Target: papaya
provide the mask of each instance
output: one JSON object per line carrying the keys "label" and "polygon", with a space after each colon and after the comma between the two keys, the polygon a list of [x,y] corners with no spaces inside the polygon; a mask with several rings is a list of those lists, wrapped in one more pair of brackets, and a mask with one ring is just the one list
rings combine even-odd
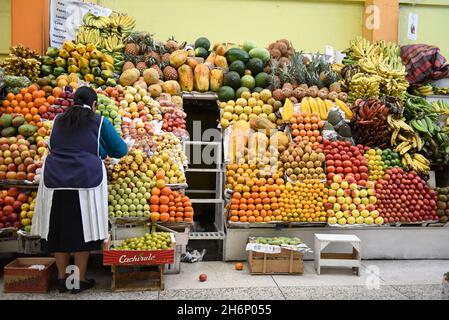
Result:
{"label": "papaya", "polygon": [[115,68],[113,67],[115,66],[107,62],[102,62],[101,65],[101,69],[104,70],[108,70],[112,72],[114,72]]}
{"label": "papaya", "polygon": [[179,67],[186,62],[188,55],[187,51],[185,50],[177,50],[170,54],[170,65],[175,68],[177,68]]}
{"label": "papaya", "polygon": [[186,61],[187,65],[191,67],[192,70],[194,70],[197,65],[204,62],[204,59],[202,58],[189,57]]}
{"label": "papaya", "polygon": [[68,52],[70,52],[76,49],[76,45],[71,41],[65,41],[63,44],[62,48]]}
{"label": "papaya", "polygon": [[215,59],[217,55],[215,52],[211,52],[207,58],[206,61],[206,63],[209,63],[213,68],[215,65]]}
{"label": "papaya", "polygon": [[193,89],[193,84],[194,80],[193,71],[191,67],[188,65],[184,64],[178,68],[179,83],[182,91],[192,91]]}
{"label": "papaya", "polygon": [[90,52],[91,57],[94,59],[103,60],[105,56],[102,52],[98,50],[93,50],[95,51]]}
{"label": "papaya", "polygon": [[171,95],[177,95],[181,93],[181,89],[179,84],[178,82],[173,80],[168,80],[170,81],[165,81],[162,87],[163,91]]}
{"label": "papaya", "polygon": [[228,70],[228,65],[227,60],[224,56],[218,55],[215,58],[215,66],[219,67],[225,70]]}
{"label": "papaya", "polygon": [[66,59],[67,58],[70,56],[69,52],[63,49],[59,51],[59,57]]}
{"label": "papaya", "polygon": [[80,43],[76,45],[76,49],[78,53],[82,54],[86,53],[87,49],[86,51],[86,46],[82,44],[80,44]]}
{"label": "papaya", "polygon": [[218,92],[223,83],[223,79],[224,75],[223,76],[223,71],[219,69],[212,69],[210,72],[210,90],[215,91],[213,92]]}
{"label": "papaya", "polygon": [[114,64],[114,58],[109,55],[105,54],[101,60],[104,62],[106,62],[112,65]]}
{"label": "papaya", "polygon": [[195,69],[194,72],[194,86],[197,91],[204,92],[209,90],[209,77],[210,71],[208,66],[204,64],[198,64]]}
{"label": "papaya", "polygon": [[86,49],[88,52],[92,52],[92,51],[96,50],[96,46],[94,44],[90,43],[86,45]]}

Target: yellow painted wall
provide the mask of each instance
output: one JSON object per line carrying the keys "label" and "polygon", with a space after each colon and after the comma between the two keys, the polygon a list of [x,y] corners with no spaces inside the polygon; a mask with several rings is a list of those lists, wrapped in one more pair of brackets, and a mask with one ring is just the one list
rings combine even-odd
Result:
{"label": "yellow painted wall", "polygon": [[[449,38],[448,34],[449,30],[449,1],[446,1],[447,5],[416,5],[400,4],[399,41],[401,45],[414,43],[419,44],[425,44],[436,45],[441,49],[441,53],[449,60]],[[410,12],[418,13],[418,34],[417,41],[412,41],[407,38],[408,18]]]}
{"label": "yellow painted wall", "polygon": [[165,40],[173,35],[178,40],[184,40],[192,43],[197,37],[206,36],[214,43],[227,41],[237,43],[242,43],[246,40],[252,40],[261,46],[266,46],[277,39],[286,38],[292,41],[295,48],[313,52],[319,51],[323,52],[324,46],[328,44],[337,49],[343,49],[348,46],[349,40],[361,34],[363,1],[326,1],[318,0],[312,1],[290,0],[167,0],[98,0],[93,2],[120,12],[125,12],[135,17],[137,21],[137,29],[154,33],[157,40]]}
{"label": "yellow painted wall", "polygon": [[8,54],[11,43],[11,0],[0,0],[0,56],[0,60],[4,58]]}

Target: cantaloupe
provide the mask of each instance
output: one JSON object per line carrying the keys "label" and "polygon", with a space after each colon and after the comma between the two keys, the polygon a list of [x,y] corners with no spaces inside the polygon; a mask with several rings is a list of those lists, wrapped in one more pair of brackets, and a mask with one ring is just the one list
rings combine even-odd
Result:
{"label": "cantaloupe", "polygon": [[162,87],[158,84],[152,84],[154,85],[150,85],[147,90],[153,98],[159,97],[162,92]]}

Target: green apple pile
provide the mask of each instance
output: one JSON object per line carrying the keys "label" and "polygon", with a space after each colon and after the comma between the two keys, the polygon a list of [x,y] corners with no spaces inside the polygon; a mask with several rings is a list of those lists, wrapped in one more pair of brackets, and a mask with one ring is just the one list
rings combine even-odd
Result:
{"label": "green apple pile", "polygon": [[329,224],[351,225],[356,224],[365,224],[369,225],[378,224],[380,225],[384,223],[383,218],[379,216],[379,211],[377,211],[375,205],[377,201],[374,182],[368,181],[365,188],[360,189],[354,180],[349,182],[342,179],[340,175],[335,175],[333,178],[333,183],[330,185],[328,201],[325,206]]}
{"label": "green apple pile", "polygon": [[171,240],[170,233],[166,232],[157,232],[153,233],[147,233],[142,237],[130,238],[123,241],[121,246],[114,247],[114,250],[165,250],[170,249],[171,245]]}
{"label": "green apple pile", "polygon": [[122,123],[122,119],[118,112],[119,108],[114,101],[110,99],[106,96],[102,94],[98,94],[98,103],[96,112],[97,114],[106,118],[110,120],[114,127],[117,132],[121,136],[123,135],[121,127]]}

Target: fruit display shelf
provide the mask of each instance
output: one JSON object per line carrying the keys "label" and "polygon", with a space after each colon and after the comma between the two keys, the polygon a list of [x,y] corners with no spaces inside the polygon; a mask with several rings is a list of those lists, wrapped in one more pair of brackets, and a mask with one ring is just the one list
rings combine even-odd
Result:
{"label": "fruit display shelf", "polygon": [[216,93],[214,92],[203,92],[205,93],[200,92],[196,92],[192,91],[193,92],[188,92],[184,91],[183,93],[182,91],[182,98],[186,100],[199,100],[197,101],[204,100],[208,100],[213,101],[218,99],[218,97]]}
{"label": "fruit display shelf", "polygon": [[[284,228],[280,230],[263,228],[228,228],[224,248],[224,261],[231,261],[246,260],[246,253],[245,248],[249,237],[298,237],[313,250],[314,238],[315,233],[334,234],[353,234],[360,238],[363,244],[363,254],[362,259],[449,259],[449,249],[446,244],[449,242],[449,224],[444,225],[436,224],[425,228],[418,226],[404,226],[394,227],[390,226],[366,227],[365,226],[348,228],[336,227],[331,226],[312,228],[308,227],[288,228]],[[333,254],[338,252],[343,248],[336,246],[329,249]],[[304,260],[312,260],[315,258],[310,254],[305,254]]]}
{"label": "fruit display shelf", "polygon": [[285,222],[281,221],[265,222],[255,223],[243,222],[239,222],[227,221],[228,225],[228,228],[235,229],[255,229],[259,228],[270,229],[282,229],[287,228],[308,227],[325,227],[327,224],[327,222]]}
{"label": "fruit display shelf", "polygon": [[27,188],[32,189],[37,189],[39,185],[39,183],[37,182],[23,181],[17,180],[0,180],[0,186],[5,187]]}

